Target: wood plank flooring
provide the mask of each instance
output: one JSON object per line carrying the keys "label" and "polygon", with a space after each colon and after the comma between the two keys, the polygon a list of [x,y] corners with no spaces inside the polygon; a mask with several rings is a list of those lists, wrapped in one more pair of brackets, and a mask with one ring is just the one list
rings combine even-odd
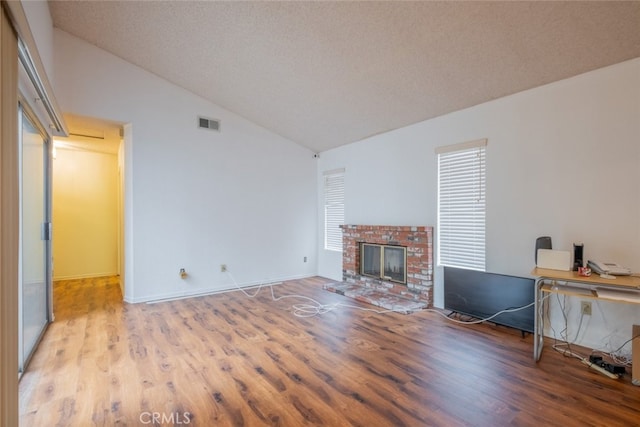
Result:
{"label": "wood plank flooring", "polygon": [[[151,304],[123,304],[117,277],[86,280],[56,282],[54,294],[56,321],[50,326],[20,384],[21,426],[176,426],[501,426],[505,425],[628,426],[640,424],[640,387],[631,386],[629,377],[615,381],[589,370],[576,360],[565,358],[547,347],[539,364],[532,360],[532,336],[522,338],[517,331],[493,325],[459,326],[434,313],[380,314],[344,308],[314,317],[298,318],[291,313],[293,298],[274,302],[266,289],[255,300],[236,292]],[[290,281],[275,287],[276,295],[305,294],[324,303],[343,302],[357,304],[353,300],[322,290],[323,278]]]}

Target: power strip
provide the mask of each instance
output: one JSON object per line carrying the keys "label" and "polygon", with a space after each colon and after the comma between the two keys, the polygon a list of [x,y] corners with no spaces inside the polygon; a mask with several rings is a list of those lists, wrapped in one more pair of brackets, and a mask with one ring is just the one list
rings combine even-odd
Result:
{"label": "power strip", "polygon": [[618,379],[621,377],[618,375],[610,372],[600,366],[597,365],[591,362],[585,358],[584,357],[581,361],[581,362],[589,367],[610,378],[614,379]]}

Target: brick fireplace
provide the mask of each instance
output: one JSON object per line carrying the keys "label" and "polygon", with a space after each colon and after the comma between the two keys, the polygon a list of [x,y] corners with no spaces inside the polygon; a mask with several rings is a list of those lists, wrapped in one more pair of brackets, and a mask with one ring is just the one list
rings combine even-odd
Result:
{"label": "brick fireplace", "polygon": [[[386,292],[417,301],[425,302],[429,308],[433,306],[433,227],[417,226],[387,226],[365,225],[341,225],[343,236],[343,282],[362,286]],[[366,243],[401,246],[406,247],[406,284],[402,284],[366,276],[360,274],[360,258],[361,243]]]}

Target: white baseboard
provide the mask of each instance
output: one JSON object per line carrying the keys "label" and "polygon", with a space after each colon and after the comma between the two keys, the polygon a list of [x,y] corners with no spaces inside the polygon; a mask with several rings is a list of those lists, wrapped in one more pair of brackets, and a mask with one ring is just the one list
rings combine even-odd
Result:
{"label": "white baseboard", "polygon": [[255,281],[238,284],[228,284],[218,288],[212,289],[199,289],[187,291],[182,291],[160,294],[131,298],[124,297],[125,302],[134,304],[141,303],[155,303],[203,296],[229,292],[238,291],[240,287],[245,290],[258,287],[262,285],[274,284],[292,280],[298,280],[313,277],[316,275],[308,275],[290,276],[279,278],[274,278],[267,281]]}

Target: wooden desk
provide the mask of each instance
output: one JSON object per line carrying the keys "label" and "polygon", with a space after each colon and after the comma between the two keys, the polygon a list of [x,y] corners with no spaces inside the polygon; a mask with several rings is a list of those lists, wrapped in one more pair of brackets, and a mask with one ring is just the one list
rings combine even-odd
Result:
{"label": "wooden desk", "polygon": [[[595,273],[587,277],[578,275],[577,272],[535,268],[531,274],[537,277],[535,284],[535,310],[534,333],[534,358],[537,362],[541,356],[544,340],[543,293],[557,293],[584,298],[630,303],[640,303],[640,277],[634,276],[618,276],[614,279],[604,279]],[[622,299],[618,296],[614,295],[598,295],[597,288],[614,291],[630,291],[633,295],[638,294],[638,300]]]}

